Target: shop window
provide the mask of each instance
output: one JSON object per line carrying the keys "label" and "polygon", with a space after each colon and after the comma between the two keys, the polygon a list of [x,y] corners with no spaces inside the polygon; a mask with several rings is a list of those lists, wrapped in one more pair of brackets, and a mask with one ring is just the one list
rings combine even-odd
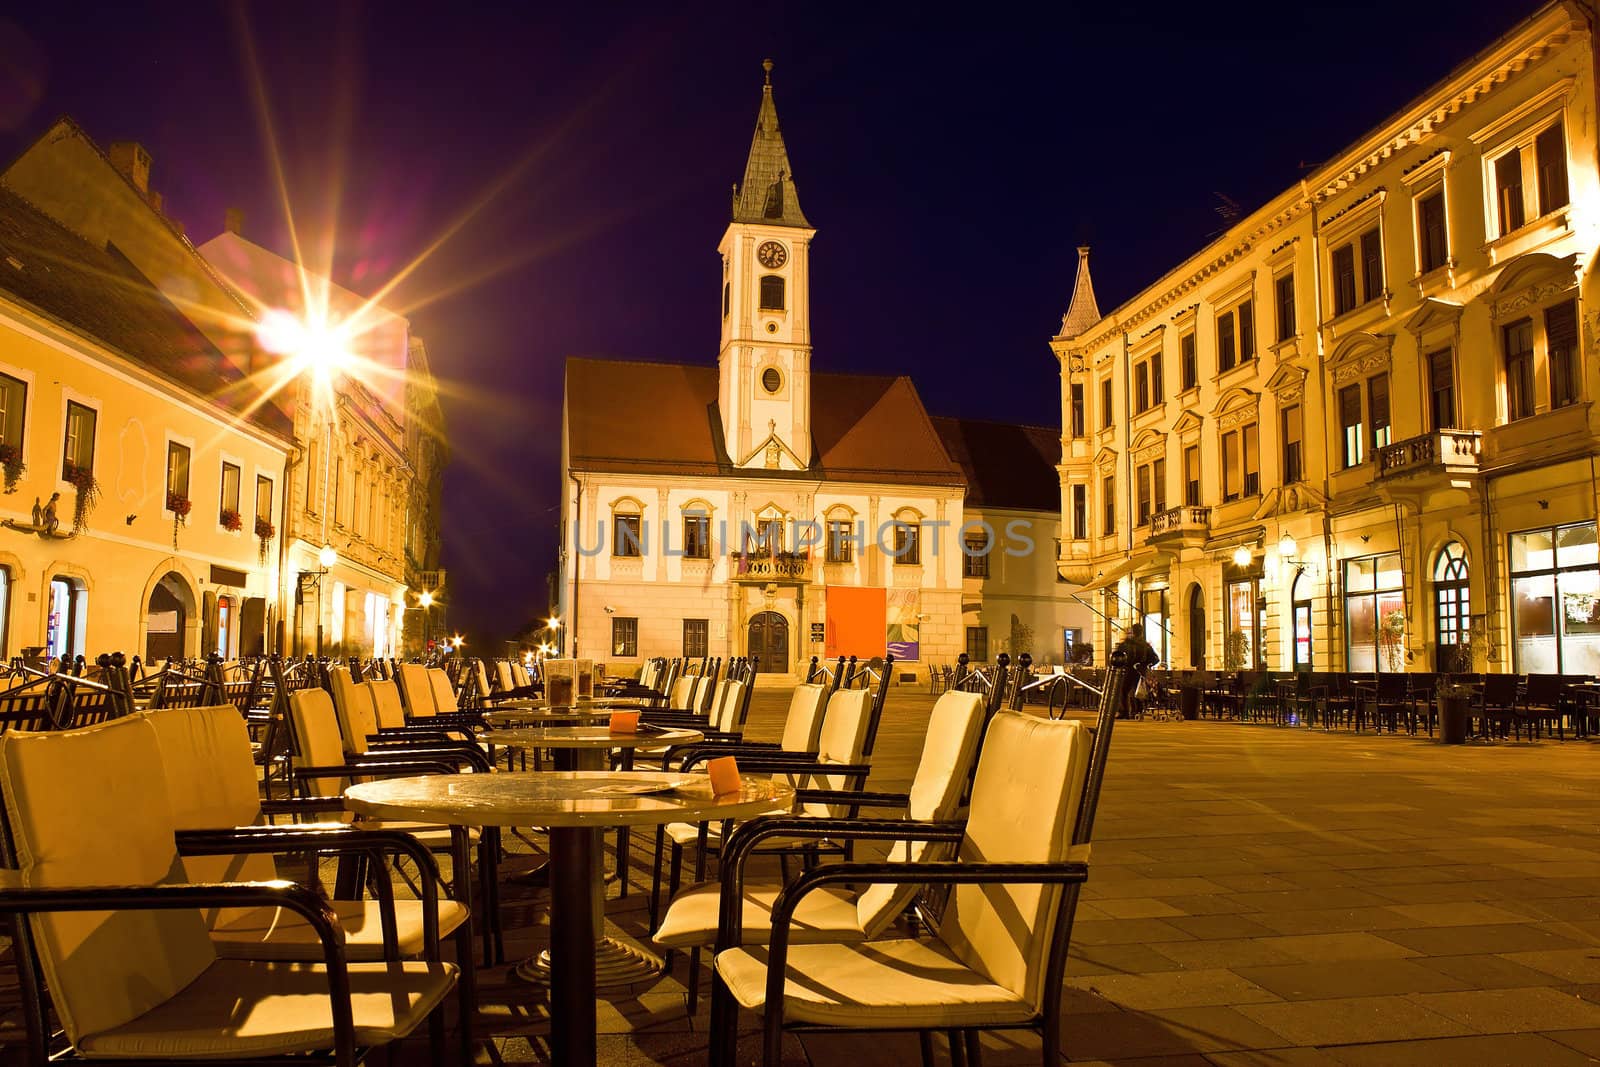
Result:
{"label": "shop window", "polygon": [[1354,672],[1400,671],[1404,669],[1405,606],[1400,555],[1396,553],[1345,561],[1345,599],[1347,646],[1347,670]]}
{"label": "shop window", "polygon": [[1592,522],[1514,533],[1510,537],[1514,671],[1524,673],[1600,674],[1600,558],[1597,554],[1596,523]]}

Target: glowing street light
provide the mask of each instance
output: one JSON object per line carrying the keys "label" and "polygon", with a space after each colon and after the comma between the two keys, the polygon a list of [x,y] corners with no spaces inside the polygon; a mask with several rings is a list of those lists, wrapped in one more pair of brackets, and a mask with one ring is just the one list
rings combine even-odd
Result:
{"label": "glowing street light", "polygon": [[419,606],[426,609],[431,607],[434,601],[434,594],[430,591],[423,591],[419,596]]}
{"label": "glowing street light", "polygon": [[464,643],[464,638],[458,634],[453,637],[452,643],[455,649],[459,650]]}
{"label": "glowing street light", "polygon": [[325,544],[319,552],[318,557],[319,565],[325,570],[330,570],[337,564],[338,560],[337,551],[329,544]]}
{"label": "glowing street light", "polygon": [[557,630],[563,625],[562,620],[557,616],[552,616],[547,621],[548,628],[552,630]]}
{"label": "glowing street light", "polygon": [[1243,568],[1249,566],[1253,559],[1253,554],[1251,548],[1246,545],[1241,545],[1233,551],[1232,560],[1236,566]]}

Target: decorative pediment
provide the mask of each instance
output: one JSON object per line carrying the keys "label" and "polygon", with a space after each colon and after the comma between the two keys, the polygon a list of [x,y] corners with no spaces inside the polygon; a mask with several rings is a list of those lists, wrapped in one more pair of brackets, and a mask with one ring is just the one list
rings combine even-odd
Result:
{"label": "decorative pediment", "polygon": [[1167,441],[1166,435],[1151,428],[1136,436],[1131,448],[1132,457],[1135,464],[1140,464],[1165,456]]}
{"label": "decorative pediment", "polygon": [[1188,409],[1174,422],[1173,433],[1182,436],[1196,434],[1203,428],[1204,417],[1193,409]]}
{"label": "decorative pediment", "polygon": [[1280,405],[1296,402],[1304,395],[1304,384],[1308,374],[1307,369],[1291,361],[1282,361],[1265,386],[1265,391],[1274,395]]}
{"label": "decorative pediment", "polygon": [[747,468],[752,466],[772,469],[805,470],[807,465],[773,429],[766,438],[739,461],[738,466]]}
{"label": "decorative pediment", "polygon": [[1317,490],[1305,482],[1270,488],[1264,492],[1252,518],[1261,520],[1274,516],[1285,515],[1325,506],[1326,498]]}
{"label": "decorative pediment", "polygon": [[1255,421],[1259,404],[1259,394],[1242,387],[1236,387],[1225,392],[1219,400],[1212,413],[1218,424],[1218,429],[1225,430],[1246,422]]}
{"label": "decorative pediment", "polygon": [[1434,298],[1426,298],[1419,309],[1408,318],[1405,324],[1405,329],[1419,336],[1425,333],[1439,329],[1453,329],[1457,324],[1464,309],[1462,305]]}
{"label": "decorative pediment", "polygon": [[1359,331],[1347,337],[1334,351],[1329,361],[1334,384],[1338,385],[1389,370],[1394,337],[1390,335],[1377,335]]}
{"label": "decorative pediment", "polygon": [[1532,253],[1512,259],[1500,273],[1485,295],[1490,302],[1491,319],[1501,321],[1519,316],[1525,310],[1550,301],[1576,286],[1578,279],[1577,253],[1559,258],[1543,253]]}
{"label": "decorative pediment", "polygon": [[1118,458],[1117,451],[1109,447],[1102,447],[1097,453],[1094,460],[1095,467],[1102,471],[1114,469]]}

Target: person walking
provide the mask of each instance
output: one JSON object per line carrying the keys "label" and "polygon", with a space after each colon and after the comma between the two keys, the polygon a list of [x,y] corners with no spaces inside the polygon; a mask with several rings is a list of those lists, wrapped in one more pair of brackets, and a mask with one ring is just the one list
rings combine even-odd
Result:
{"label": "person walking", "polygon": [[1146,673],[1150,667],[1159,662],[1160,657],[1144,635],[1144,623],[1142,619],[1127,632],[1114,651],[1124,653],[1129,668],[1133,674],[1133,681],[1123,689],[1118,717],[1124,719],[1133,718],[1136,710],[1141,710],[1147,692]]}

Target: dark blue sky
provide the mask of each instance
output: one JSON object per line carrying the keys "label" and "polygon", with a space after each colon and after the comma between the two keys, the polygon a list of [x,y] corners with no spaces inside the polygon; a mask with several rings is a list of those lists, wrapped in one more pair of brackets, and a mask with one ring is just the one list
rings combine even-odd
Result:
{"label": "dark blue sky", "polygon": [[909,5],[447,5],[414,3],[225,5],[56,3],[0,14],[0,149],[8,159],[65,112],[100,142],[139,139],[154,155],[152,182],[198,242],[218,232],[226,206],[245,210],[245,236],[286,253],[287,233],[247,72],[255,53],[302,229],[337,233],[337,280],[369,292],[459,222],[452,235],[397,291],[443,380],[454,461],[447,475],[445,537],[452,625],[498,639],[544,610],[557,539],[562,361],[571,354],[714,363],[718,324],[718,243],[755,120],[763,56],[773,57],[776,98],[805,212],[819,229],[812,272],[817,369],[913,375],[931,412],[1059,425],[1057,369],[1047,347],[1070,293],[1077,243],[1088,241],[1101,308],[1109,310],[1222,227],[1216,192],[1251,209],[1382,119],[1536,8],[1523,0],[1358,1],[1346,4],[1085,4],[964,6],[948,17]]}

